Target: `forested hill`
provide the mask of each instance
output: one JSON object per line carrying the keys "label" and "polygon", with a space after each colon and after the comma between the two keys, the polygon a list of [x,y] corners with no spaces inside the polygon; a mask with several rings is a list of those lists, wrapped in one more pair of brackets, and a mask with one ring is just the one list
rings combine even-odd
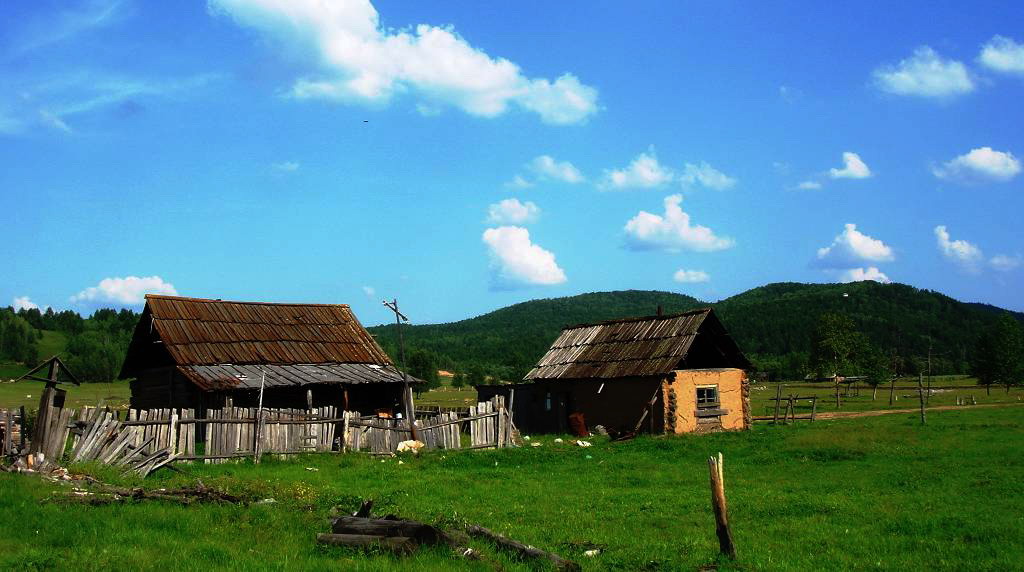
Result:
{"label": "forested hill", "polygon": [[[831,311],[847,314],[878,348],[906,363],[905,371],[914,371],[928,355],[930,343],[934,372],[965,372],[970,355],[983,329],[1005,310],[986,305],[960,302],[942,294],[899,284],[883,284],[867,281],[848,284],[817,284],[779,283],[763,286],[711,304],[744,351],[765,369],[788,369],[786,375],[795,375],[806,359],[816,319],[823,313]],[[515,379],[536,362],[564,326],[609,319],[654,314],[659,304],[667,314],[709,305],[686,295],[654,291],[617,291],[524,302],[474,318],[446,324],[407,326],[403,330],[409,351],[422,350],[434,354],[441,368],[463,370],[478,362],[498,378]],[[394,326],[378,326],[370,328],[391,356],[397,356]],[[1013,313],[1022,322],[1024,314]]]}
{"label": "forested hill", "polygon": [[[707,304],[689,296],[667,292],[631,290],[584,294],[570,297],[534,300],[506,307],[471,319],[442,324],[403,326],[403,334],[408,351],[423,350],[434,354],[440,368],[467,370],[472,363],[484,365],[489,374],[505,379],[519,379],[549,347],[562,328],[571,325],[630,316],[654,315],[660,305],[665,313],[676,313]],[[397,358],[397,344],[393,325],[368,327],[391,357]]]}

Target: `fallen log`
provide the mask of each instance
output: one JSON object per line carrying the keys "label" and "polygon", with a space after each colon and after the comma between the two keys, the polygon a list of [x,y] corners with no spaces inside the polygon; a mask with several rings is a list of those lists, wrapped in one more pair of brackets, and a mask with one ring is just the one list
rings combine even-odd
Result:
{"label": "fallen log", "polygon": [[317,535],[317,543],[338,546],[363,548],[378,547],[400,555],[411,554],[419,546],[412,538],[397,536],[385,536],[354,534],[322,533]]}
{"label": "fallen log", "polygon": [[49,500],[57,500],[94,505],[101,505],[133,501],[156,500],[180,503],[186,505],[194,503],[215,503],[246,504],[246,500],[234,495],[216,489],[208,488],[200,482],[193,488],[147,490],[140,488],[131,488],[119,487],[102,483],[96,483],[87,489],[78,489],[53,497]]}
{"label": "fallen log", "polygon": [[392,537],[404,537],[409,538],[420,544],[427,544],[431,545],[442,544],[452,546],[457,544],[452,537],[439,528],[415,521],[365,518],[353,516],[342,516],[335,518],[332,522],[332,531],[336,534],[383,536]]}
{"label": "fallen log", "polygon": [[579,571],[580,567],[578,563],[563,558],[556,554],[544,551],[508,538],[483,527],[475,525],[471,525],[466,528],[468,534],[473,537],[488,539],[500,548],[517,554],[524,558],[546,560],[555,565],[558,570],[567,571]]}

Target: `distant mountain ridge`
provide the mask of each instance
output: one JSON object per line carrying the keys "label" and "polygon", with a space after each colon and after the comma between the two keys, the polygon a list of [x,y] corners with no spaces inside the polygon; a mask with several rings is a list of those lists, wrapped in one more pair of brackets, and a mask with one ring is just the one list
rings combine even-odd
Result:
{"label": "distant mountain ridge", "polygon": [[[823,312],[842,312],[850,316],[861,331],[888,354],[894,351],[908,358],[926,358],[930,344],[934,371],[962,372],[980,333],[1005,309],[984,304],[960,302],[943,294],[900,284],[881,284],[868,281],[845,284],[774,283],[758,287],[712,304],[689,296],[672,292],[634,290],[590,293],[567,297],[526,301],[472,318],[444,324],[409,325],[402,330],[408,350],[424,350],[435,354],[445,368],[465,369],[469,364],[480,363],[503,379],[515,379],[535,363],[565,326],[611,319],[655,314],[659,306],[668,314],[711,305],[745,353],[752,357],[778,357],[808,352],[815,321]],[[393,324],[369,327],[391,356],[398,356]],[[1024,321],[1024,313],[1011,312],[1018,320]]]}

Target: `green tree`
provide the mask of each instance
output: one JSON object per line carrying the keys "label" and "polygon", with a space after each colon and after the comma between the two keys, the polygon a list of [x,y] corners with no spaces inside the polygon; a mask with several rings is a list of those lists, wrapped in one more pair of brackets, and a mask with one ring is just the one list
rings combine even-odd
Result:
{"label": "green tree", "polygon": [[474,363],[469,366],[466,382],[469,386],[484,385],[486,382],[486,373],[484,367],[478,363]]}
{"label": "green tree", "polygon": [[466,375],[461,372],[456,372],[452,379],[451,386],[457,389],[462,388],[466,386]]}
{"label": "green tree", "polygon": [[812,370],[819,378],[833,376],[835,383],[836,408],[841,406],[839,383],[841,376],[849,375],[856,369],[856,358],[866,345],[863,335],[858,332],[852,320],[843,314],[828,312],[820,316],[813,336],[810,361]]}
{"label": "green tree", "polygon": [[427,389],[434,389],[440,386],[440,379],[437,368],[437,361],[434,355],[422,349],[415,349],[410,354],[408,361],[408,370],[409,374],[425,381]]}
{"label": "green tree", "polygon": [[987,393],[990,392],[991,385],[998,384],[1004,385],[1008,393],[1011,386],[1019,384],[1024,374],[1024,333],[1019,322],[1008,313],[1002,315],[981,337],[978,342],[972,366],[973,373],[978,379],[979,384],[986,386]]}
{"label": "green tree", "polygon": [[865,349],[860,357],[860,368],[861,372],[866,378],[867,384],[872,387],[872,401],[876,398],[879,385],[889,382],[892,377],[889,358],[881,351],[876,348],[870,346]]}

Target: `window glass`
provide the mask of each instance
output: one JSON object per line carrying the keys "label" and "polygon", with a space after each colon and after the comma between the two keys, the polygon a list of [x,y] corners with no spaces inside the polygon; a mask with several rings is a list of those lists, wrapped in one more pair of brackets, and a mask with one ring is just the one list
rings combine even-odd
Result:
{"label": "window glass", "polygon": [[698,386],[696,390],[697,404],[698,408],[713,408],[719,405],[717,386],[713,385],[707,386]]}

